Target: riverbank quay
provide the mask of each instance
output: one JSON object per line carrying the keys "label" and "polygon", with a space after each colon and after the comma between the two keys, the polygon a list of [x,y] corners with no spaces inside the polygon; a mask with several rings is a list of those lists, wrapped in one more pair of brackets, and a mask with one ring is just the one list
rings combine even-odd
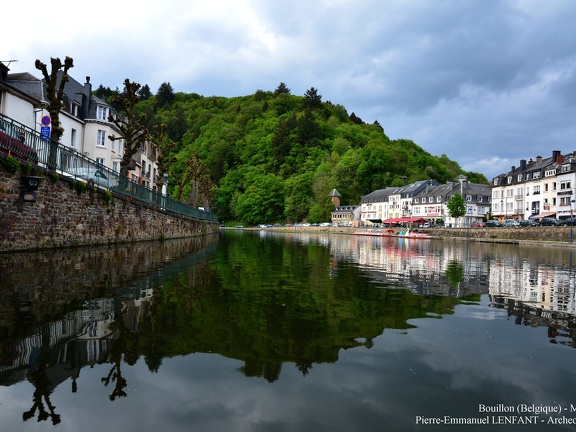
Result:
{"label": "riverbank quay", "polygon": [[[36,250],[161,240],[192,237],[218,233],[219,227],[217,220],[200,219],[176,213],[155,205],[114,191],[96,187],[64,176],[57,176],[38,168],[36,176],[24,175],[21,168],[11,173],[0,163],[0,253],[19,251]],[[30,191],[25,180],[34,180],[33,196]],[[3,160],[6,155],[0,154]]]}
{"label": "riverbank quay", "polygon": [[[464,228],[431,228],[419,229],[420,232],[427,233],[432,239],[438,239],[460,241],[469,241],[514,244],[537,244],[562,247],[576,247],[576,227],[573,233],[574,242],[570,242],[570,233],[571,227],[567,226],[555,227],[540,226],[534,227]],[[353,234],[362,229],[349,227],[300,227],[246,228],[240,229],[257,231],[262,230],[274,232],[294,233],[303,232],[316,233]],[[241,228],[227,227],[224,229],[239,229]],[[397,233],[401,228],[394,228]],[[418,239],[414,241],[427,241]]]}

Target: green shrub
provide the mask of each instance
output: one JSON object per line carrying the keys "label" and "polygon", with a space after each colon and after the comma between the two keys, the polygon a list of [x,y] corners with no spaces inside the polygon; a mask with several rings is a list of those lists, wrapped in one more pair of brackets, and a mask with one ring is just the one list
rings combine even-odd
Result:
{"label": "green shrub", "polygon": [[57,173],[49,173],[48,175],[51,182],[55,184],[58,183],[59,179],[59,174]]}
{"label": "green shrub", "polygon": [[9,155],[4,159],[2,159],[2,164],[9,173],[14,174],[15,174],[20,166],[20,162],[14,157],[10,155]]}
{"label": "green shrub", "polygon": [[112,195],[110,191],[106,190],[101,193],[102,200],[107,204],[109,204],[112,200]]}
{"label": "green shrub", "polygon": [[74,189],[80,194],[87,190],[87,184],[83,181],[77,180],[73,180],[71,184],[73,189]]}

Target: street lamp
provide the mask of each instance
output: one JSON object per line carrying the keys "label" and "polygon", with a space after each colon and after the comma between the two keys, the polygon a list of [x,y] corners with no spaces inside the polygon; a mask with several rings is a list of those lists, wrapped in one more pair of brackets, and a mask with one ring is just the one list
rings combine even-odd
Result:
{"label": "street lamp", "polygon": [[571,199],[570,202],[570,243],[573,243],[573,225],[574,221],[573,216],[574,212],[573,211],[573,203],[575,203],[576,201],[575,199]]}
{"label": "street lamp", "polygon": [[461,194],[464,204],[466,210],[467,210],[466,203],[465,199],[464,201],[463,188],[463,182],[467,180],[467,177],[461,174],[457,177],[457,179],[460,183]]}

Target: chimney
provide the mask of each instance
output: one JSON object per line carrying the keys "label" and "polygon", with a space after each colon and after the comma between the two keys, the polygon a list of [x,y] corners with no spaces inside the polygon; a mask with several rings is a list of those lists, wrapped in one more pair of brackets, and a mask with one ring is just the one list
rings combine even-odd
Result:
{"label": "chimney", "polygon": [[542,156],[536,156],[536,163],[541,163],[542,161]]}
{"label": "chimney", "polygon": [[556,150],[555,149],[552,153],[552,160],[553,162],[557,162],[558,158],[558,157],[561,153],[560,151]]}
{"label": "chimney", "polygon": [[92,86],[90,82],[90,77],[86,75],[86,81],[83,88],[82,95],[82,106],[80,107],[81,115],[82,120],[88,118],[88,111],[89,111],[92,92]]}
{"label": "chimney", "polygon": [[526,170],[527,164],[526,165],[526,161],[527,160],[523,159],[521,160],[520,161],[520,168],[522,171]]}

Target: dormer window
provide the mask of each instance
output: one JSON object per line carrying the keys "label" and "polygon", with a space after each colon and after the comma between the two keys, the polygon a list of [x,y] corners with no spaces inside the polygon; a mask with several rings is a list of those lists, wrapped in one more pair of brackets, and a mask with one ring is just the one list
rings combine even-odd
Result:
{"label": "dormer window", "polygon": [[107,117],[108,108],[104,106],[97,106],[96,118],[97,120],[106,121]]}
{"label": "dormer window", "polygon": [[470,195],[466,195],[466,200],[467,202],[471,202],[472,200],[472,196]]}
{"label": "dormer window", "polygon": [[512,176],[508,176],[507,180],[508,184],[511,184],[512,182]]}

